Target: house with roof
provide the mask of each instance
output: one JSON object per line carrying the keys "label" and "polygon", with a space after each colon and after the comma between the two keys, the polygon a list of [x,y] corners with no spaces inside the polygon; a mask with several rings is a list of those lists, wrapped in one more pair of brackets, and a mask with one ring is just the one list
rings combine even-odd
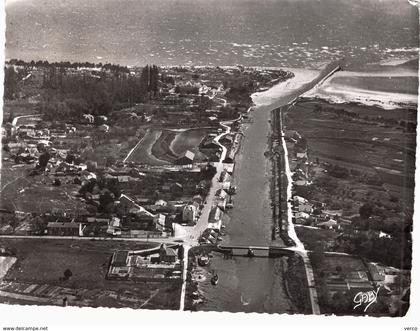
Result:
{"label": "house with roof", "polygon": [[177,252],[174,248],[170,247],[167,247],[166,244],[161,244],[160,248],[159,249],[159,262],[162,263],[175,263],[177,260]]}
{"label": "house with roof", "polygon": [[330,219],[330,220],[323,222],[317,224],[317,227],[325,229],[329,229],[331,230],[336,229],[340,226],[337,223],[337,221],[333,219]]}
{"label": "house with roof", "polygon": [[208,222],[211,223],[217,223],[222,221],[223,213],[223,212],[220,208],[216,206],[217,207],[213,207],[210,212]]}
{"label": "house with roof", "polygon": [[294,196],[293,197],[293,201],[296,205],[306,203],[308,202],[308,200],[302,197],[296,195]]}
{"label": "house with roof", "polygon": [[195,154],[189,150],[187,150],[184,154],[184,155],[178,158],[175,162],[175,164],[180,165],[189,165],[193,164],[195,156]]}
{"label": "house with roof", "polygon": [[114,267],[124,267],[128,266],[129,262],[129,251],[125,250],[120,250],[122,251],[115,251],[112,256],[111,262],[111,266]]}
{"label": "house with roof", "polygon": [[298,210],[296,211],[302,212],[309,213],[309,214],[313,212],[313,205],[307,202],[305,203],[299,203],[296,208]]}
{"label": "house with roof", "polygon": [[296,152],[296,158],[299,159],[306,159],[308,158],[307,153],[307,151],[299,151],[301,152]]}
{"label": "house with roof", "polygon": [[219,142],[222,144],[232,144],[234,140],[234,137],[232,135],[228,134],[227,134],[223,136],[219,139]]}
{"label": "house with roof", "polygon": [[221,150],[221,148],[219,144],[215,141],[214,142],[214,137],[210,136],[204,137],[200,144],[199,147],[202,150]]}
{"label": "house with roof", "polygon": [[229,149],[224,160],[224,163],[234,163],[234,159],[236,154],[236,149],[232,147],[232,148]]}
{"label": "house with roof", "polygon": [[371,277],[374,282],[381,282],[385,280],[386,273],[385,272],[385,268],[381,266],[376,263],[368,263],[368,267],[369,271]]}
{"label": "house with roof", "polygon": [[47,231],[48,235],[53,236],[83,236],[83,231],[84,227],[83,227],[82,223],[76,222],[49,222],[47,225]]}
{"label": "house with roof", "polygon": [[295,214],[295,218],[309,219],[310,215],[308,213],[302,212],[296,212]]}
{"label": "house with roof", "polygon": [[117,204],[117,207],[120,213],[125,214],[133,213],[133,214],[141,212],[153,217],[154,215],[148,211],[143,207],[139,205],[131,198],[124,194],[121,194],[121,195]]}
{"label": "house with roof", "polygon": [[185,205],[182,212],[182,220],[184,223],[188,223],[190,225],[195,225],[198,212],[198,209],[196,203],[190,203],[186,205]]}
{"label": "house with roof", "polygon": [[201,195],[197,194],[193,196],[192,201],[197,203],[198,205],[202,205],[203,203],[203,197]]}
{"label": "house with roof", "polygon": [[106,233],[114,236],[121,235],[121,221],[120,219],[116,217],[112,217],[110,221],[109,219],[108,227],[106,231]]}

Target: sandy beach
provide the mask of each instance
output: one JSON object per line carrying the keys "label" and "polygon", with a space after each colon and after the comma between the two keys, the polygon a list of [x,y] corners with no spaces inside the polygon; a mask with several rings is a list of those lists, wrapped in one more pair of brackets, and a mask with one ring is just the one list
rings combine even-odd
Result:
{"label": "sandy beach", "polygon": [[[418,100],[418,94],[413,92],[412,87],[409,91],[399,84],[405,80],[409,80],[418,77],[418,72],[404,68],[399,68],[396,70],[385,70],[381,72],[362,72],[342,71],[335,74],[326,80],[323,84],[304,94],[303,97],[324,99],[332,103],[343,103],[354,102],[364,104],[370,106],[378,106],[384,109],[390,109],[410,107],[416,107]],[[369,80],[377,79],[377,85],[373,88],[367,88],[363,84],[363,80]],[[391,79],[395,81],[394,86],[394,91],[388,91],[386,85],[389,87]],[[358,87],[358,81],[361,81]]]}
{"label": "sandy beach", "polygon": [[318,77],[321,71],[317,70],[298,68],[283,68],[284,70],[291,71],[294,75],[294,77],[285,81],[275,85],[270,89],[265,91],[252,94],[252,99],[256,107],[264,106],[268,106],[274,104],[278,99],[283,97],[300,88],[304,85],[309,83]]}

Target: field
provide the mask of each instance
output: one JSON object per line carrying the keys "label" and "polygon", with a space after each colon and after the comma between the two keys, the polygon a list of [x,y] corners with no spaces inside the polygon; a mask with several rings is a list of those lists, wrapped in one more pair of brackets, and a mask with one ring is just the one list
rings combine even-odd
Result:
{"label": "field", "polygon": [[3,114],[3,118],[8,119],[11,112],[15,116],[28,115],[37,113],[36,107],[36,103],[32,103],[28,102],[25,98],[25,100],[21,100],[7,101],[4,103]]}
{"label": "field", "polygon": [[151,151],[152,155],[156,157],[157,159],[164,160],[169,162],[173,162],[177,157],[178,156],[174,154],[170,148],[170,145],[176,135],[176,133],[171,131],[165,130],[164,130],[157,141],[153,144]]}
{"label": "field", "polygon": [[[389,196],[396,196],[409,211],[413,209],[416,137],[412,127],[416,122],[416,112],[408,109],[400,110],[384,110],[374,107],[363,106],[354,104],[330,104],[323,101],[304,100],[297,103],[293,110],[287,113],[287,129],[296,130],[306,139],[308,144],[310,161],[336,165],[358,174],[363,180],[356,184],[353,179],[347,181],[343,178],[333,178],[340,187],[347,186],[350,191],[367,184],[371,185],[364,193],[368,191],[375,191],[373,197],[378,201],[384,198],[381,192],[389,189]],[[404,124],[411,123],[409,127]]]}
{"label": "field", "polygon": [[127,160],[128,162],[132,161],[138,163],[152,165],[164,165],[169,163],[169,162],[156,158],[152,153],[153,146],[158,140],[162,134],[162,130],[156,129],[149,129],[146,134],[142,139],[141,143],[137,146],[133,152]]}
{"label": "field", "polygon": [[204,137],[209,133],[209,129],[191,129],[177,133],[175,138],[172,142],[170,146],[171,149],[175,154],[180,155],[184,154],[188,150],[195,151]]}
{"label": "field", "polygon": [[334,240],[338,236],[333,230],[315,229],[309,228],[302,226],[295,225],[295,230],[298,237],[304,244],[307,250],[315,250],[319,248],[325,249],[327,247],[324,247],[328,241]]}
{"label": "field", "polygon": [[27,282],[54,284],[56,285],[60,283],[59,278],[63,276],[64,270],[69,269],[72,271],[73,275],[66,285],[70,287],[92,288],[105,287],[107,282],[105,278],[111,256],[114,250],[121,249],[141,249],[154,245],[143,243],[106,242],[83,240],[58,240],[36,239],[23,239],[13,240],[0,238],[0,246],[5,246],[10,249],[15,250],[18,260],[10,270],[5,279]]}
{"label": "field", "polygon": [[60,178],[62,186],[53,186],[53,177],[48,177],[43,175],[37,176],[28,176],[29,170],[33,168],[33,165],[25,165],[21,167],[12,167],[12,163],[8,161],[3,161],[1,172],[1,191],[0,204],[1,208],[29,212],[37,212],[41,213],[51,210],[51,202],[54,207],[64,211],[72,211],[85,208],[85,204],[75,198],[74,194],[79,188],[78,184],[66,183],[64,178]]}
{"label": "field", "polygon": [[141,142],[131,155],[127,161],[131,161],[151,165],[163,165],[172,163],[179,157],[183,155],[188,149],[194,152],[198,152],[198,146],[204,137],[209,133],[209,129],[203,129],[188,129],[184,131],[176,131],[160,129],[149,129]]}
{"label": "field", "polygon": [[90,161],[96,161],[100,165],[106,165],[108,160],[119,161],[123,160],[131,149],[135,146],[138,141],[137,137],[129,137],[124,140],[112,139],[99,145],[95,147],[95,149],[86,155]]}
{"label": "field", "polygon": [[[4,246],[16,252],[17,260],[14,266],[10,269],[4,280],[16,284],[9,289],[18,291],[22,284],[38,284],[78,290],[74,293],[83,293],[82,304],[84,299],[94,306],[128,306],[136,308],[174,309],[178,308],[180,284],[162,282],[158,283],[137,283],[122,281],[109,281],[105,277],[113,251],[119,249],[140,249],[152,247],[157,244],[151,244],[136,242],[104,242],[79,240],[11,239],[0,239],[0,246]],[[72,276],[67,280],[62,279],[65,269],[70,269]],[[120,300],[119,296],[136,298],[131,303]]]}

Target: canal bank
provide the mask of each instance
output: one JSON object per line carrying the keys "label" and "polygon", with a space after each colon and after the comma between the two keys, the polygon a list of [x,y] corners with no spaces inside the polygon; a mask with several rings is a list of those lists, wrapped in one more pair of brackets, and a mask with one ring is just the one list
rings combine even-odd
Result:
{"label": "canal bank", "polygon": [[[237,188],[237,193],[234,197],[235,206],[233,210],[229,212],[230,220],[226,225],[223,243],[239,245],[256,245],[269,246],[272,242],[272,229],[273,223],[270,197],[271,171],[271,163],[267,153],[271,136],[270,117],[273,109],[286,105],[294,100],[301,94],[314,86],[323,77],[323,72],[311,70],[296,70],[295,77],[285,82],[280,83],[269,90],[252,96],[256,105],[249,115],[252,119],[251,123],[245,123],[242,128],[244,135],[240,149],[235,161],[234,184]],[[192,271],[192,279],[196,285],[197,293],[203,301],[195,306],[195,310],[214,311],[281,313],[298,313],[303,311],[297,309],[287,294],[283,270],[286,257],[269,259],[265,258],[257,258],[235,257],[227,259],[218,253],[213,253],[210,265],[205,267],[195,267]],[[211,285],[210,280],[212,272],[217,272],[220,281],[217,286]]]}

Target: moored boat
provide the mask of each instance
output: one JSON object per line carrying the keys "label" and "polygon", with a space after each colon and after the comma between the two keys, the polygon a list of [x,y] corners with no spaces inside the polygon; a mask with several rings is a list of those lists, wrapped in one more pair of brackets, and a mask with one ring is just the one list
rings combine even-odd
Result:
{"label": "moored boat", "polygon": [[217,274],[214,274],[211,278],[211,284],[213,285],[217,285],[219,280],[219,278]]}
{"label": "moored boat", "polygon": [[201,266],[207,266],[210,262],[210,260],[208,256],[206,255],[203,255],[199,256],[198,260],[198,264]]}

